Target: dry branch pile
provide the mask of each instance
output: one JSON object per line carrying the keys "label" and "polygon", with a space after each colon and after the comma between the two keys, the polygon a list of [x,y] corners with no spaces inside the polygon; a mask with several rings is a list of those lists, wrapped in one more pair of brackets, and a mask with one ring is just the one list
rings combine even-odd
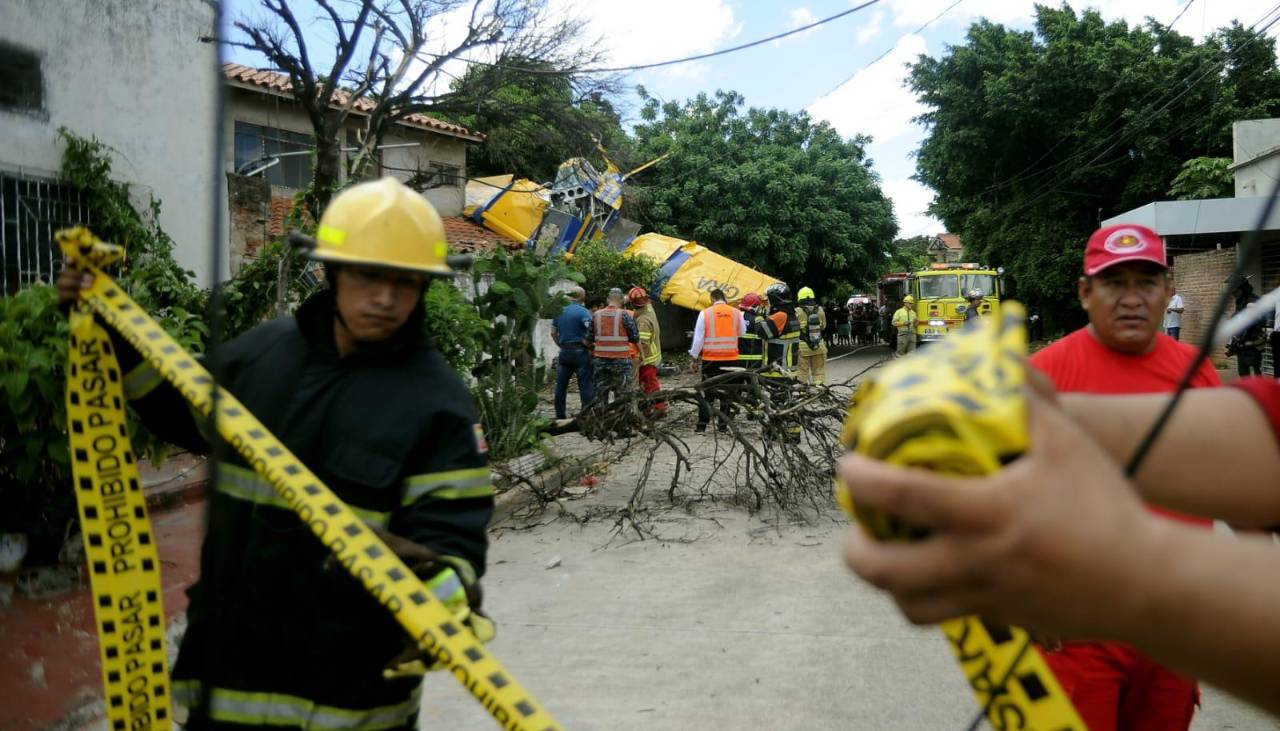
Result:
{"label": "dry branch pile", "polygon": [[[659,513],[675,506],[689,511],[704,501],[744,506],[752,514],[767,508],[793,517],[810,517],[830,507],[835,462],[841,452],[838,439],[857,376],[838,384],[815,386],[746,370],[729,372],[694,384],[668,388],[649,396],[635,391],[628,399],[593,405],[580,417],[553,430],[557,433],[576,431],[601,446],[600,458],[619,464],[624,456],[641,450],[644,456],[635,470],[635,485],[624,505],[609,507],[598,505],[571,515],[557,495],[539,494],[543,508],[555,503],[563,515],[579,521],[612,517],[619,532],[633,531],[641,538],[652,535],[651,522]],[[693,433],[694,416],[701,405],[714,413],[712,426],[705,435]],[[668,403],[669,418],[652,417],[654,403]],[[719,424],[721,402],[726,402],[731,418]],[[625,472],[614,479],[629,479]]]}

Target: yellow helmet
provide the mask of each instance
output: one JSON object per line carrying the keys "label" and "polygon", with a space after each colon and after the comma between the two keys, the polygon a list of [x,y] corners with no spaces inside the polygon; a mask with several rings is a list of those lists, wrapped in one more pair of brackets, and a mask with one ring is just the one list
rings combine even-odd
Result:
{"label": "yellow helmet", "polygon": [[915,298],[911,295],[906,295],[903,299],[904,304],[914,304]]}
{"label": "yellow helmet", "polygon": [[807,287],[803,287],[798,291],[797,300],[802,302],[807,300],[811,300],[815,299],[815,294],[812,288]]}
{"label": "yellow helmet", "polygon": [[390,268],[446,276],[455,273],[448,263],[448,247],[443,223],[431,202],[393,177],[385,177],[379,180],[357,184],[339,193],[324,211],[315,235],[315,246],[309,255],[314,259],[325,262]]}

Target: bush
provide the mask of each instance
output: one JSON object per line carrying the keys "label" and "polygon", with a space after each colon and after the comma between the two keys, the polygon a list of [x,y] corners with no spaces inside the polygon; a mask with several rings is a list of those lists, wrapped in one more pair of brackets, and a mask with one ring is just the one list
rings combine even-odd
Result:
{"label": "bush", "polygon": [[[56,288],[34,284],[9,297],[0,298],[0,531],[28,533],[30,544],[29,563],[53,561],[76,514],[67,449],[64,389],[68,320],[58,308]],[[128,186],[112,181],[109,149],[95,140],[85,140],[62,128],[60,135],[66,144],[61,176],[82,190],[95,221],[92,229],[102,239],[124,245],[126,257],[113,276],[185,349],[200,352],[208,332],[202,320],[206,294],[193,284],[193,274],[177,265],[172,256],[173,242],[157,224],[161,202],[151,199],[146,217],[131,205]],[[129,424],[135,454],[161,462],[168,449],[131,418]]]}
{"label": "bush", "polygon": [[431,283],[424,297],[426,326],[427,331],[442,354],[451,366],[461,373],[471,373],[478,364],[487,347],[489,325],[481,316],[477,308],[452,281],[438,280]]}
{"label": "bush", "polygon": [[[602,241],[590,240],[578,246],[570,262],[572,268],[582,275],[589,305],[603,304],[610,289],[619,287],[624,293],[634,286],[650,288],[656,281],[660,264],[648,256],[626,256]],[[655,298],[658,293],[650,292]]]}
{"label": "bush", "polygon": [[[545,420],[535,416],[539,392],[546,382],[546,368],[537,356],[533,341],[534,330],[538,320],[557,316],[568,300],[564,295],[550,291],[556,283],[565,279],[580,281],[582,276],[557,261],[539,262],[526,252],[514,256],[499,252],[493,256],[477,261],[473,274],[477,312],[488,328],[485,338],[486,357],[474,369],[478,381],[473,390],[493,459],[505,459],[524,453],[537,446]],[[489,287],[482,293],[479,284],[489,280]]]}

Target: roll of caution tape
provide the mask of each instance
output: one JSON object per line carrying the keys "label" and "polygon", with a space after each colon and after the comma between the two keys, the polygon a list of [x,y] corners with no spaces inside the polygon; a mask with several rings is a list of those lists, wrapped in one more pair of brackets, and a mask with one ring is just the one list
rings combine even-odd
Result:
{"label": "roll of caution tape", "polygon": [[[844,427],[842,441],[848,449],[890,463],[961,475],[990,474],[1025,451],[1028,445],[1026,406],[1021,390],[1025,382],[1026,333],[1023,324],[1025,312],[1016,302],[1005,302],[1000,317],[987,317],[910,357],[895,361],[859,386]],[[1086,727],[1026,632],[1018,627],[992,626],[972,615],[943,622],[940,626],[981,708],[994,728],[1054,731],[1086,731]],[[857,504],[837,479],[836,501],[873,537],[879,540],[913,540],[925,533],[893,516]]]}
{"label": "roll of caution tape", "polygon": [[[546,711],[361,520],[229,392],[218,389],[216,422],[219,432],[278,493],[337,560],[398,621],[422,649],[434,656],[483,706],[503,728],[542,731],[561,728]],[[125,424],[118,369],[104,331],[92,321],[91,310],[116,330],[202,414],[211,415],[213,382],[210,374],[137,305],[101,268],[119,257],[119,248],[99,242],[86,228],[59,231],[58,240],[64,254],[93,276],[93,286],[82,291],[77,326],[96,329],[96,368],[113,370],[116,376],[103,379],[116,385],[114,393],[106,392],[104,404],[115,410],[111,423]],[[113,454],[126,464],[133,459],[121,427],[113,433]],[[82,378],[68,378],[68,401],[83,400],[91,395]],[[145,511],[123,513],[134,536],[146,531]],[[150,687],[164,688],[164,663],[147,667]],[[76,489],[101,501],[106,494],[92,472],[88,473],[90,490]],[[104,660],[108,699],[128,678],[113,683]],[[112,640],[99,623],[104,659]],[[138,576],[149,575],[158,592],[159,582],[154,570],[148,574],[140,568]],[[156,709],[152,710],[153,721],[167,722]],[[132,591],[131,587],[109,585],[117,592]],[[149,624],[155,613],[148,608],[143,614]],[[111,620],[126,616],[117,606]],[[92,450],[94,435],[86,435],[88,448]],[[163,614],[159,613],[159,631],[163,634]],[[71,366],[81,373],[81,364],[73,360]],[[112,548],[95,555],[110,557]],[[154,547],[149,560],[155,568]],[[139,567],[146,558],[138,552]]]}

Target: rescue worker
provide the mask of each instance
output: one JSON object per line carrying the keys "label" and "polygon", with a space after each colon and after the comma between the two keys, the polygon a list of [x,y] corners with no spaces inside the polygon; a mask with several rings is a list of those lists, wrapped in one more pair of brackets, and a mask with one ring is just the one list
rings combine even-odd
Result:
{"label": "rescue worker", "polygon": [[[635,311],[635,320],[639,337],[639,351],[640,365],[638,371],[638,379],[641,391],[647,395],[660,391],[661,387],[658,377],[658,367],[662,359],[660,326],[647,291],[643,287],[632,287],[627,296],[628,302]],[[667,413],[667,404],[662,401],[653,403],[648,411],[654,418],[664,418]]]}
{"label": "rescue worker", "polygon": [[800,329],[789,287],[783,283],[776,283],[765,290],[770,313],[757,321],[757,327],[766,343],[765,354],[765,367],[767,376],[793,378],[798,364]]}
{"label": "rescue worker", "polygon": [[755,324],[762,316],[760,311],[762,300],[757,293],[747,293],[740,302],[739,307],[743,314],[744,324],[744,332],[738,339],[738,366],[747,370],[758,370],[762,367],[764,343]]}
{"label": "rescue worker", "polygon": [[[689,353],[692,359],[691,369],[697,369],[700,361],[701,367],[701,378],[703,382],[727,372],[727,368],[735,365],[739,358],[738,345],[739,338],[745,333],[745,320],[739,310],[727,304],[723,291],[717,288],[709,292],[713,304],[699,313],[693,332],[693,340]],[[698,404],[697,433],[705,432],[711,420],[710,395],[704,393]],[[730,416],[728,400],[719,399],[720,420],[717,426],[719,431],[727,431]]]}
{"label": "rescue worker", "polygon": [[827,348],[822,335],[826,328],[826,316],[822,308],[816,303],[814,291],[808,287],[802,287],[798,294],[799,309],[803,314],[798,316],[802,336],[799,345],[799,380],[803,383],[821,386],[825,381]]}
{"label": "rescue worker", "polygon": [[[1241,378],[1251,375],[1261,375],[1262,354],[1267,342],[1263,321],[1257,321],[1241,334],[1232,337],[1227,347],[1227,356],[1236,356],[1238,374]],[[1235,302],[1236,315],[1253,304],[1257,300],[1252,285],[1246,277],[1232,276],[1225,285],[1231,289]]]}
{"label": "rescue worker", "polygon": [[892,318],[892,324],[896,331],[897,342],[896,353],[899,356],[907,355],[916,349],[916,326],[919,319],[914,307],[915,300],[913,296],[908,294],[903,298],[902,305],[894,314]]}
{"label": "rescue worker", "polygon": [[[401,556],[439,598],[479,606],[479,579],[485,571],[488,523],[495,508],[486,445],[469,389],[436,349],[425,331],[423,294],[432,277],[451,277],[444,226],[429,201],[391,177],[353,186],[335,197],[321,218],[312,257],[324,263],[328,286],[305,301],[295,314],[256,327],[216,350],[214,368],[224,386]],[[188,624],[173,671],[172,699],[191,710],[187,729],[415,729],[422,676],[384,677],[384,670],[408,648],[408,638],[391,613],[346,572],[270,484],[230,448],[219,448],[198,580],[189,590]],[[211,450],[185,399],[112,329],[111,335],[124,372],[125,393],[149,430],[165,440],[199,453]],[[86,276],[69,268],[59,278],[60,301],[73,302]]]}
{"label": "rescue worker", "polygon": [[627,398],[631,388],[632,366],[632,346],[639,343],[639,332],[634,318],[622,308],[624,296],[620,288],[611,288],[608,293],[606,306],[597,310],[593,315],[594,341],[593,359],[594,381],[592,405],[606,406],[613,400]]}
{"label": "rescue worker", "polygon": [[965,325],[977,319],[981,316],[981,308],[983,300],[983,296],[980,290],[976,289],[971,289],[967,295],[967,299],[968,305],[965,310],[964,315]]}
{"label": "rescue worker", "polygon": [[553,401],[556,419],[563,420],[567,415],[567,393],[570,380],[576,377],[580,396],[580,411],[585,410],[592,398],[593,375],[590,351],[593,326],[591,312],[583,305],[586,295],[583,287],[574,287],[567,293],[570,301],[563,309],[560,315],[552,320],[551,336],[560,351],[557,361],[557,372]]}
{"label": "rescue worker", "polygon": [[[794,379],[799,355],[800,327],[796,315],[789,287],[784,283],[776,283],[765,290],[770,310],[769,316],[759,319],[757,325],[766,344],[764,369],[761,375],[775,379]],[[798,422],[789,420],[779,424],[765,425],[768,430],[780,430],[782,437],[790,441],[800,441],[801,427]],[[775,401],[784,402],[789,398],[787,391],[775,394]]]}

